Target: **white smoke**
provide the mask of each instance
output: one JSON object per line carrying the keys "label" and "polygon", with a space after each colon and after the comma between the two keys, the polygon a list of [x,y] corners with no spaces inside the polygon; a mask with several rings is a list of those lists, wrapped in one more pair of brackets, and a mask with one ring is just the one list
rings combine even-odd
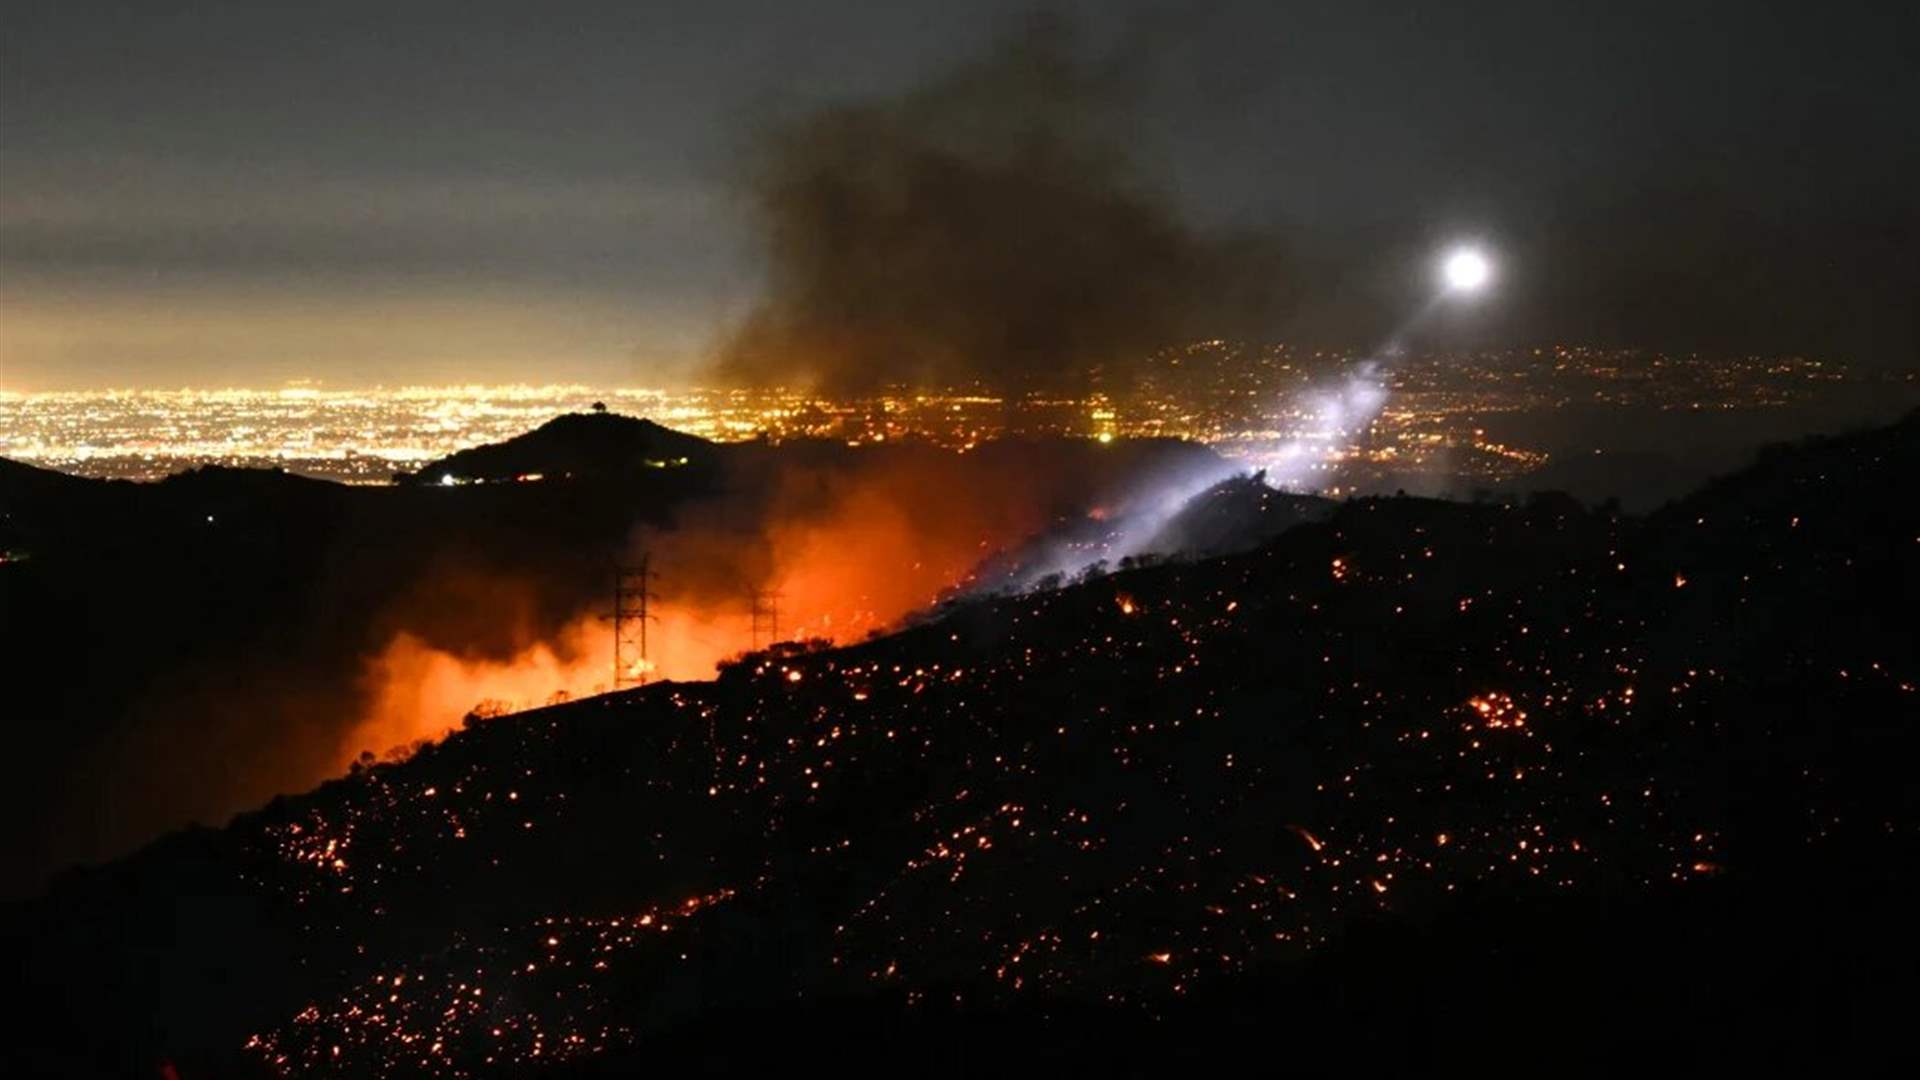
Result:
{"label": "white smoke", "polygon": [[1367,360],[1332,380],[1305,391],[1278,409],[1287,431],[1271,443],[1254,447],[1237,461],[1218,459],[1204,466],[1155,477],[1104,517],[1097,528],[1035,538],[1008,575],[985,575],[976,587],[980,592],[1025,591],[1050,578],[1072,578],[1098,563],[1112,564],[1131,557],[1180,554],[1155,549],[1168,524],[1196,498],[1228,479],[1260,472],[1267,486],[1295,493],[1322,493],[1334,487],[1346,459],[1357,451],[1388,397],[1378,361]]}
{"label": "white smoke", "polygon": [[1289,411],[1293,430],[1274,446],[1249,456],[1265,471],[1266,482],[1272,487],[1295,492],[1315,492],[1326,489],[1326,481],[1336,478],[1341,465],[1357,448],[1386,402],[1387,392],[1376,360],[1365,360],[1354,370],[1341,376],[1335,385],[1315,388],[1302,395]]}

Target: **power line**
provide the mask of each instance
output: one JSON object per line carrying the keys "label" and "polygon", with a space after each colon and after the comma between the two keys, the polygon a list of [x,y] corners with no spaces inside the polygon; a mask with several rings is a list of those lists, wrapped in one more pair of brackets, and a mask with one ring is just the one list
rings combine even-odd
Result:
{"label": "power line", "polygon": [[782,594],[770,589],[753,588],[749,590],[751,618],[750,638],[752,651],[758,651],[763,645],[770,646],[779,640],[779,626],[778,605]]}
{"label": "power line", "polygon": [[629,686],[645,685],[652,669],[648,654],[648,623],[655,620],[649,612],[649,604],[652,598],[650,556],[644,553],[636,564],[616,567],[614,574],[613,608],[610,615],[602,618],[613,623],[613,688],[617,690]]}

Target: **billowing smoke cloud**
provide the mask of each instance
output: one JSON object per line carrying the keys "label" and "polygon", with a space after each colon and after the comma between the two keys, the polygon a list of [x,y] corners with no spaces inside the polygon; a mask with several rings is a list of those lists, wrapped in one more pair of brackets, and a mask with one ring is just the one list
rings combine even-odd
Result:
{"label": "billowing smoke cloud", "polygon": [[1210,236],[1188,226],[1138,166],[1139,134],[1127,104],[1138,82],[1133,61],[1090,58],[1060,21],[1033,19],[980,58],[897,98],[846,103],[770,122],[757,134],[747,184],[765,250],[768,289],[762,302],[722,345],[718,371],[727,380],[847,391],[886,385],[949,386],[979,382],[998,388],[1074,385],[1096,367],[1112,378],[1167,342],[1255,329],[1273,308],[1281,279],[1274,248],[1254,235]]}

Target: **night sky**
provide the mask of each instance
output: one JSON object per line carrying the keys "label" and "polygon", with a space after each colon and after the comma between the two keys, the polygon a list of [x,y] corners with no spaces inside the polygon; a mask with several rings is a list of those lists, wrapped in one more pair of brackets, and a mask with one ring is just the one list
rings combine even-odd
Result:
{"label": "night sky", "polygon": [[[588,380],[651,384],[696,373],[758,295],[763,264],[738,181],[759,122],[836,101],[893,96],[1022,31],[1024,5],[937,2],[340,3],[8,1],[0,13],[0,389],[125,386]],[[1500,294],[1449,333],[1461,343],[1528,344],[1559,340],[1683,349],[1821,353],[1894,367],[1916,364],[1920,167],[1920,20],[1909,5],[1882,3],[1299,3],[1103,4],[1070,8],[1087,54],[1124,60],[1134,164],[1198,227],[1262,230],[1284,250],[1289,305],[1272,320],[1270,337],[1363,347],[1378,339],[1422,288],[1434,246],[1460,236],[1484,241],[1504,262]]]}

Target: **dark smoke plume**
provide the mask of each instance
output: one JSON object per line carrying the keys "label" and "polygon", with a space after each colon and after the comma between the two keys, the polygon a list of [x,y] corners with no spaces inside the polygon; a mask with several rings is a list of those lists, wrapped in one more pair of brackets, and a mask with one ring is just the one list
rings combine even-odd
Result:
{"label": "dark smoke plume", "polygon": [[731,381],[857,391],[893,384],[927,387],[982,383],[1000,389],[1073,385],[1091,368],[1119,376],[1157,347],[1186,338],[1235,332],[1267,314],[1279,286],[1278,262],[1266,241],[1250,235],[1208,236],[1188,226],[1137,167],[1138,132],[1128,104],[1138,83],[1134,61],[1089,59],[1067,25],[1037,18],[1001,38],[991,52],[895,99],[843,103],[769,123],[757,135],[747,182],[769,268],[766,296],[721,347],[719,374]]}

